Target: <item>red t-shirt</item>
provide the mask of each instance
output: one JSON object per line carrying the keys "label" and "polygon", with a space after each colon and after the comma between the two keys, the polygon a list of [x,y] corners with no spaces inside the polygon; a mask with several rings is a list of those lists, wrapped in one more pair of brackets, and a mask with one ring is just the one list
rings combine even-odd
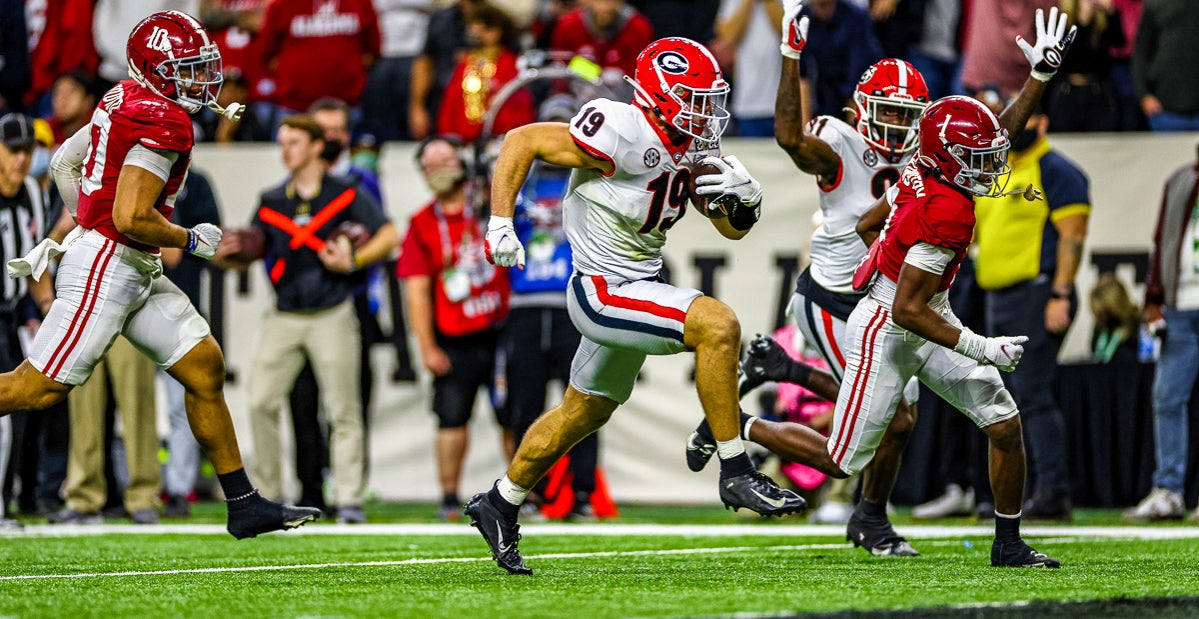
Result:
{"label": "red t-shirt", "polygon": [[653,25],[641,14],[633,11],[628,17],[622,28],[609,40],[602,39],[599,34],[593,31],[585,18],[583,8],[578,8],[561,17],[554,29],[551,44],[551,50],[572,52],[590,59],[604,68],[618,68],[630,77],[634,75],[637,57],[645,46],[654,40]]}
{"label": "red t-shirt", "polygon": [[940,179],[938,175],[919,165],[914,159],[905,169],[898,184],[898,194],[894,200],[892,212],[883,233],[878,240],[877,269],[892,281],[899,282],[899,272],[910,248],[920,242],[942,247],[954,251],[954,256],[943,273],[938,292],[949,288],[972,240],[975,223],[974,200],[968,193]]}
{"label": "red t-shirt", "polygon": [[112,217],[118,178],[129,151],[136,143],[155,150],[173,151],[180,154],[170,170],[166,185],[155,202],[154,208],[169,220],[178,194],[186,175],[194,142],[193,126],[189,115],[181,106],[160,96],[129,79],[117,84],[103,96],[91,120],[91,147],[82,171],[81,193],[77,213],[79,224],[85,228],[96,230],[108,238],[139,250],[154,251],[158,249],[133,241],[117,230]]}
{"label": "red t-shirt", "polygon": [[[235,71],[240,72],[246,81],[251,101],[269,100],[261,90],[259,82],[267,76],[260,49],[260,38],[257,34],[234,26],[219,30],[210,30],[211,38],[218,44],[222,58],[223,71],[227,76]],[[236,11],[254,10],[266,4],[268,0],[220,0],[221,9]]]}
{"label": "red t-shirt", "polygon": [[260,33],[261,51],[264,64],[275,78],[273,99],[276,104],[295,110],[304,110],[317,99],[328,96],[341,98],[351,105],[357,105],[367,80],[366,57],[378,58],[380,51],[380,35],[375,11],[370,0],[326,0],[313,2],[299,1],[275,1],[268,5]]}
{"label": "red t-shirt", "polygon": [[[93,16],[94,0],[53,0],[42,5],[44,21],[40,32],[36,31],[37,19],[31,20],[30,29],[36,42],[30,53],[30,64],[32,81],[26,102],[31,104],[41,95],[50,91],[56,79],[63,74],[80,69],[91,75],[95,75],[99,62],[93,36]],[[39,3],[30,3],[29,8],[36,14]]]}
{"label": "red t-shirt", "polygon": [[[447,215],[436,201],[425,206],[412,217],[397,266],[396,276],[401,279],[414,276],[429,276],[432,280],[435,329],[438,333],[449,336],[463,336],[496,326],[507,316],[510,289],[507,269],[496,267],[485,260],[484,236],[475,217],[467,212]],[[447,274],[453,270],[470,279],[470,292],[464,299],[452,301],[446,289]]]}
{"label": "red t-shirt", "polygon": [[[474,55],[467,55],[455,68],[447,89],[442,98],[437,121],[437,132],[444,135],[454,135],[469,143],[478,138],[483,128],[482,117],[472,121],[466,114],[466,99],[462,85],[468,66],[474,62]],[[533,98],[527,89],[521,89],[508,98],[496,116],[492,129],[492,135],[501,135],[512,129],[536,121]],[[488,82],[486,103],[482,108],[484,112],[488,109],[495,95],[507,83],[517,77],[516,55],[506,50],[500,53],[495,62],[495,74]]]}

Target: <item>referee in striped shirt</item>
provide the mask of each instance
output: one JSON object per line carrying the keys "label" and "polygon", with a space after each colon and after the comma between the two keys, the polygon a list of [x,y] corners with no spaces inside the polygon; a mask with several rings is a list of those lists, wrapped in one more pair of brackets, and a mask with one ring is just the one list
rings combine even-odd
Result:
{"label": "referee in striped shirt", "polygon": [[[23,256],[45,235],[45,193],[37,181],[28,175],[35,146],[33,122],[23,114],[11,113],[0,117],[0,262]],[[9,372],[16,368],[25,357],[19,342],[18,328],[26,322],[28,312],[22,312],[22,301],[31,291],[37,299],[39,308],[48,308],[53,295],[49,277],[44,275],[39,283],[28,278],[12,279],[0,276],[0,372]],[[12,430],[10,416],[0,417],[0,480],[4,480],[12,451]],[[0,530],[20,527],[19,523],[7,518],[6,504],[0,504]]]}

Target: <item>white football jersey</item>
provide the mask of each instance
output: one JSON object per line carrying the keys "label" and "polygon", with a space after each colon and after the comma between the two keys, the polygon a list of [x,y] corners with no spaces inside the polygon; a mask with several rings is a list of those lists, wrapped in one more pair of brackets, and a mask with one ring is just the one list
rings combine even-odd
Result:
{"label": "white football jersey", "polygon": [[913,154],[907,153],[897,162],[891,162],[869,145],[856,129],[842,120],[829,116],[819,116],[809,121],[806,131],[828,144],[840,156],[841,164],[830,190],[821,187],[820,204],[824,221],[814,234],[810,245],[811,275],[814,281],[828,291],[843,294],[854,294],[852,279],[856,266],[868,250],[856,232],[858,220],[888,188],[896,183]]}
{"label": "white football jersey", "polygon": [[661,251],[667,232],[687,211],[690,171],[684,163],[700,154],[671,146],[668,139],[653,125],[639,107],[606,99],[596,99],[586,103],[570,123],[570,133],[577,144],[592,157],[613,162],[614,172],[608,176],[595,169],[577,169],[573,171],[563,206],[564,228],[572,248],[574,269],[580,274],[616,276],[629,280],[645,279],[657,276],[662,267]]}

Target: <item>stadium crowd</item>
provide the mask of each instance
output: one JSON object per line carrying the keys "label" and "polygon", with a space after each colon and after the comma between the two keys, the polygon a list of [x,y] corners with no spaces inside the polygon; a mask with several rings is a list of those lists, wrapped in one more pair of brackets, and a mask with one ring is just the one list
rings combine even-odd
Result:
{"label": "stadium crowd", "polygon": [[[565,316],[565,301],[537,282],[536,272],[498,270],[485,259],[482,217],[466,194],[479,171],[469,146],[539,120],[570,120],[582,102],[565,80],[505,91],[526,69],[561,65],[628,102],[637,54],[657,38],[682,36],[709,46],[731,83],[729,136],[775,137],[781,0],[137,0],[29,0],[0,2],[0,209],[16,209],[21,195],[33,196],[37,235],[63,238],[74,225],[51,178],[50,159],[116,83],[129,78],[125,43],[135,24],[156,10],[178,10],[198,17],[220,48],[224,80],[216,107],[246,104],[241,116],[205,108],[193,117],[196,142],[279,142],[289,178],[262,187],[261,208],[247,225],[230,221],[214,265],[240,270],[265,257],[278,302],[263,324],[264,343],[250,376],[253,461],[247,473],[268,499],[281,500],[279,416],[290,393],[302,505],[319,508],[347,523],[366,522],[371,346],[384,338],[376,317],[389,286],[399,281],[407,320],[420,353],[411,364],[435,377],[430,409],[439,419],[434,448],[442,519],[461,518],[458,483],[467,446],[465,429],[480,388],[489,394],[509,457],[545,403],[547,381],[562,380],[579,337]],[[823,115],[843,118],[863,73],[882,58],[902,58],[924,76],[930,101],[955,93],[975,97],[999,112],[1020,90],[1029,69],[1013,39],[1028,35],[1034,11],[1060,6],[1077,28],[1076,39],[1014,151],[1013,175],[1043,191],[1049,208],[1036,222],[1011,212],[1024,202],[1016,195],[979,209],[977,270],[964,265],[952,294],[963,321],[981,333],[1036,334],[1009,386],[1024,415],[1034,481],[1024,516],[1071,519],[1070,483],[1062,460],[1066,429],[1050,395],[1058,351],[1078,305],[1074,282],[1091,203],[1085,172],[1050,148],[1046,132],[1199,131],[1199,3],[1183,0],[812,0],[803,9],[811,24],[799,69],[804,121]],[[7,515],[44,515],[52,522],[84,524],[120,517],[146,524],[188,515],[191,503],[215,489],[196,480],[203,463],[186,427],[182,388],[126,343],[110,349],[104,367],[63,406],[0,418],[0,528],[21,526]],[[1149,496],[1125,515],[1142,521],[1185,516],[1186,403],[1199,366],[1199,254],[1180,249],[1170,231],[1196,226],[1195,179],[1184,174],[1170,181],[1155,246],[1144,319],[1115,279],[1093,293],[1095,358],[1119,363],[1144,329],[1170,329],[1154,394],[1158,470]],[[946,493],[915,509],[917,518],[994,513],[972,442],[957,416],[947,416],[941,431],[962,450],[942,474]],[[573,489],[538,487],[521,515],[586,519],[613,513],[592,441],[572,451]],[[560,230],[565,176],[545,165],[526,188],[528,204],[516,212],[529,252],[541,241],[546,272],[570,256]],[[407,222],[390,220],[378,185],[380,147],[390,141],[419,141],[416,164],[434,198]],[[24,356],[17,341],[36,331],[46,311],[45,290],[6,285],[0,320],[4,326],[6,372]],[[183,225],[221,224],[219,207],[204,175],[193,169],[175,207]],[[811,405],[808,391],[781,389],[764,411],[825,430],[828,410]],[[347,243],[304,244],[305,227],[331,204],[366,230],[346,230]],[[782,473],[816,498],[823,487],[829,505],[853,503],[854,489],[792,463]],[[199,307],[201,260],[163,250],[166,273]],[[1006,256],[994,249],[1013,234],[1046,235],[1041,256]],[[171,426],[161,429],[151,409],[157,384],[167,389]],[[534,377],[509,369],[513,355],[546,357]],[[1019,315],[998,312],[1006,295],[1038,298]],[[4,261],[20,256],[40,237],[4,244]],[[824,521],[847,521],[849,507],[822,511]],[[567,280],[560,274],[544,278],[561,292]],[[538,350],[528,350],[538,332],[550,333]]]}

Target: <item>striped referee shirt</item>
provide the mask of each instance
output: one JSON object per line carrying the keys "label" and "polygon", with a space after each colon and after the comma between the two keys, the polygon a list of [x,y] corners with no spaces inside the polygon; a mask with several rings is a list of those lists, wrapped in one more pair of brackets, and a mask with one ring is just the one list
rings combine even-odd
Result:
{"label": "striped referee shirt", "polygon": [[[5,263],[11,259],[24,256],[40,241],[45,233],[45,194],[33,177],[27,177],[15,196],[7,196],[0,194],[0,259]],[[27,278],[14,279],[0,276],[0,311],[11,312],[28,290]]]}

